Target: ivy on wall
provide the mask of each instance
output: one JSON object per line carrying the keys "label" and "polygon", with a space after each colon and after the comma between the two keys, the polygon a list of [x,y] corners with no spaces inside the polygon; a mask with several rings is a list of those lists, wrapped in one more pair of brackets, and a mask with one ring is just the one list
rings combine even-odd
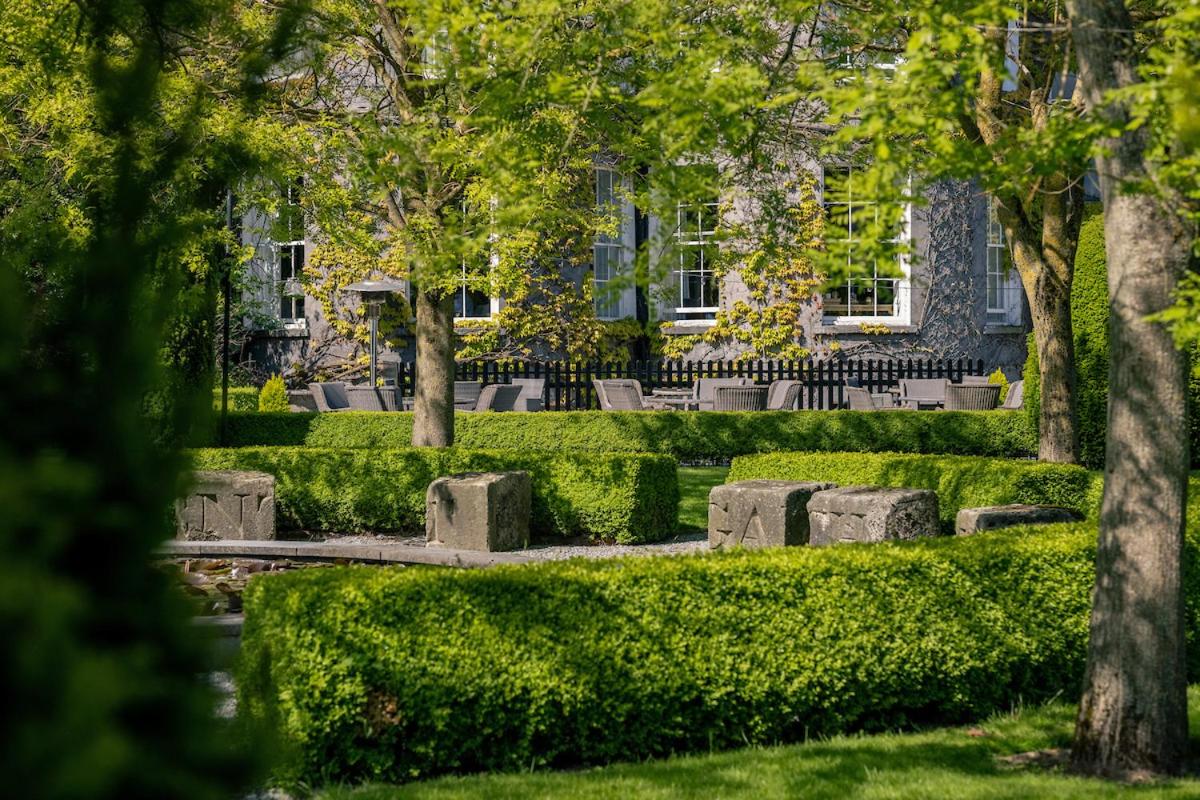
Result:
{"label": "ivy on wall", "polygon": [[[815,343],[807,332],[821,313],[819,292],[826,279],[812,258],[822,250],[825,219],[823,209],[818,200],[814,177],[806,169],[790,170],[787,165],[778,164],[773,177],[722,207],[718,236],[723,245],[716,261],[716,278],[722,282],[735,272],[746,289],[746,296],[717,312],[714,325],[698,335],[664,335],[660,353],[668,358],[682,358],[702,343],[740,359],[802,359],[810,357]],[[674,325],[666,321],[660,327],[667,334]]]}

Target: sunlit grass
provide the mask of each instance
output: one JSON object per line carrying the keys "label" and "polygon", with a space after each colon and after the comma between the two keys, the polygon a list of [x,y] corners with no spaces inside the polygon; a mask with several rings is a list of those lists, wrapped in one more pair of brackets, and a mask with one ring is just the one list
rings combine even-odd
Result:
{"label": "sunlit grass", "polygon": [[[756,800],[777,798],[891,800],[898,798],[946,800],[997,800],[1001,798],[1061,798],[1087,800],[1121,797],[1156,798],[1200,798],[1200,779],[1182,779],[1146,786],[1130,787],[1068,775],[1058,769],[1008,766],[1001,759],[1007,755],[1068,746],[1074,718],[1074,707],[1058,703],[994,717],[977,726],[939,729],[916,733],[836,737],[822,741],[784,747],[758,748],[575,771],[454,777],[396,787],[380,786],[352,789],[331,789],[318,796],[323,800],[376,800],[480,798],[743,798]],[[1188,692],[1194,753],[1200,747],[1200,686]]]}
{"label": "sunlit grass", "polygon": [[707,530],[707,508],[709,491],[713,486],[724,483],[730,467],[680,467],[678,471],[680,490],[679,519],[679,530],[682,534]]}

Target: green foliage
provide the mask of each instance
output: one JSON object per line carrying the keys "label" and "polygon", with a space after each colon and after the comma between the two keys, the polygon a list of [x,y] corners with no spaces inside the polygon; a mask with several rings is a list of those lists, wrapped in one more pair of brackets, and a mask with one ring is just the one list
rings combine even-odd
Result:
{"label": "green foliage", "polygon": [[1007,396],[1009,389],[1009,382],[1003,371],[998,368],[988,376],[988,384],[1000,385],[999,403],[1003,403]]}
{"label": "green foliage", "polygon": [[1076,397],[1081,463],[1092,468],[1103,468],[1106,436],[1109,358],[1108,338],[1109,308],[1103,217],[1098,207],[1093,207],[1081,227],[1071,290],[1071,306],[1076,364]]}
{"label": "green foliage", "polygon": [[[228,393],[228,408],[230,412],[254,412],[259,410],[259,391],[253,387],[230,387]],[[213,411],[219,411],[221,407],[221,391],[219,387],[213,390]]]}
{"label": "green foliage", "polygon": [[[1091,207],[1082,226],[1075,263],[1071,299],[1077,374],[1076,397],[1079,426],[1081,463],[1091,468],[1103,468],[1105,457],[1109,363],[1108,333],[1109,309],[1103,218],[1098,207]],[[1037,424],[1039,388],[1036,349],[1031,335],[1025,371],[1025,402],[1033,424]],[[1200,377],[1194,376],[1189,384],[1190,431],[1193,464],[1200,463],[1200,423],[1195,412],[1200,409]]]}
{"label": "green foliage", "polygon": [[[1078,689],[1084,665],[1095,552],[1095,528],[1080,525],[909,543],[727,552],[686,557],[563,562],[475,571],[345,568],[264,575],[249,584],[239,679],[240,707],[256,718],[273,720],[294,747],[281,776],[286,782],[407,781],[445,772],[512,771],[646,759],[678,753],[801,740],[843,732],[961,721]],[[1193,579],[1186,590],[1193,609],[1200,589]]]}
{"label": "green foliage", "polygon": [[300,529],[415,533],[424,530],[426,488],[436,477],[472,471],[528,470],[532,478],[532,529],[535,534],[580,535],[623,543],[649,542],[675,534],[679,491],[674,461],[662,455],[513,452],[457,449],[271,448],[203,449],[191,452],[196,469],[241,469],[265,471],[276,476],[277,511],[282,526]]}
{"label": "green foliage", "polygon": [[[318,792],[315,800],[467,800],[471,798],[520,798],[524,800],[603,800],[617,796],[642,800],[686,800],[721,797],[730,800],[795,800],[799,797],[828,800],[847,798],[953,798],[957,800],[996,800],[1000,798],[1052,798],[1058,800],[1191,800],[1200,795],[1200,777],[1176,778],[1142,789],[1102,778],[1086,778],[1061,770],[1013,767],[1007,757],[1050,752],[1070,741],[1079,710],[1070,697],[1048,704],[1023,704],[975,722],[987,735],[956,727],[833,737],[789,746],[748,748],[632,763],[618,763],[593,769],[480,774],[466,777],[453,776],[407,784],[335,785]],[[1200,686],[1193,685],[1187,694],[1191,731],[1200,730]]]}
{"label": "green foliage", "polygon": [[[716,234],[723,243],[714,266],[719,281],[736,272],[747,291],[747,299],[740,299],[716,313],[714,324],[701,334],[669,336],[663,344],[664,356],[681,358],[701,342],[714,347],[736,347],[742,359],[806,359],[812,354],[809,346],[804,346],[806,326],[819,311],[819,290],[824,282],[810,254],[820,247],[824,233],[825,214],[818,200],[814,177],[804,169],[797,176],[794,165],[779,164],[776,171],[764,171],[752,189],[741,200],[755,211],[736,215],[726,202]],[[669,321],[660,324],[664,333],[674,325]]]}
{"label": "green foliage", "polygon": [[[461,447],[489,449],[667,453],[682,461],[723,460],[750,453],[797,450],[876,451],[1003,456],[1019,456],[1036,452],[1036,440],[1022,411],[938,412],[899,411],[884,413],[840,411],[734,412],[548,412],[488,414],[461,413],[456,415],[456,441]],[[289,446],[399,448],[411,445],[412,417],[410,413],[343,413],[333,414],[231,414],[228,423],[228,446]]]}
{"label": "green foliage", "polygon": [[173,531],[166,510],[181,490],[184,460],[173,444],[210,403],[209,278],[222,237],[218,214],[220,190],[254,162],[240,141],[253,106],[240,89],[264,84],[261,72],[272,67],[263,39],[290,40],[286,30],[245,31],[233,17],[237,3],[151,0],[75,3],[68,0],[5,0],[0,12],[0,296],[0,378],[9,388],[0,398],[5,427],[0,461],[0,628],[7,654],[0,669],[0,770],[9,793],[26,798],[169,798],[200,800],[244,796],[252,779],[247,767],[265,749],[216,717],[216,698],[204,674],[211,670],[211,640],[188,621],[195,610],[166,576],[151,565],[152,553]]}
{"label": "green foliage", "polygon": [[1101,476],[1078,466],[1021,460],[955,456],[906,455],[890,453],[781,453],[739,457],[734,460],[726,482],[758,478],[832,482],[842,485],[875,485],[936,490],[938,494],[940,516],[945,526],[952,528],[955,516],[961,508],[1020,503],[1060,505],[1093,517],[1099,511]]}
{"label": "green foliage", "polygon": [[258,411],[269,413],[281,413],[289,411],[289,404],[287,392],[283,379],[280,375],[274,375],[265,382],[258,397]]}
{"label": "green foliage", "polygon": [[1030,427],[1036,434],[1040,426],[1040,368],[1035,335],[1031,332],[1027,337],[1027,356],[1023,369],[1024,390],[1023,409]]}

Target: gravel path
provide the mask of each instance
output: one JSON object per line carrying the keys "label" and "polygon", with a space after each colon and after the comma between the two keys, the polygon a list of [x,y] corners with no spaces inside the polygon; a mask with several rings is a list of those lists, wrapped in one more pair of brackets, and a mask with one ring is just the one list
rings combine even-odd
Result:
{"label": "gravel path", "polygon": [[[628,556],[669,555],[707,551],[707,534],[702,532],[680,534],[662,542],[632,545],[593,543],[584,540],[570,541],[563,543],[539,542],[522,551],[515,551],[527,557],[540,560],[562,560],[579,557],[590,558],[608,558]],[[414,546],[425,546],[425,536],[330,535],[326,536],[312,535],[308,540],[337,542],[347,544],[394,544]]]}

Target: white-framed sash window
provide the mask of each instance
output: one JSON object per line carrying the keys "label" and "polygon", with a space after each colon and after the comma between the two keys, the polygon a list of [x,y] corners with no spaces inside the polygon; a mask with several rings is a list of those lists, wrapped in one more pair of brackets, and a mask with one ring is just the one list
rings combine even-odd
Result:
{"label": "white-framed sash window", "polygon": [[715,270],[718,251],[715,236],[719,220],[719,204],[716,200],[698,203],[678,203],[676,209],[677,213],[675,237],[679,260],[675,275],[677,293],[675,313],[683,318],[700,319],[713,319],[719,309],[720,297],[720,280]]}
{"label": "white-framed sash window", "polygon": [[[880,206],[874,199],[863,196],[859,190],[856,169],[844,166],[826,166],[823,171],[822,200],[826,216],[826,237],[829,247],[845,257],[844,276],[826,286],[822,296],[826,324],[869,322],[888,324],[908,324],[910,317],[910,267],[906,255],[898,254],[895,266],[880,263],[863,237],[867,225],[878,221]],[[911,206],[905,203],[900,228],[886,243],[902,244],[908,241],[911,224]]]}
{"label": "white-framed sash window", "polygon": [[615,232],[598,234],[593,244],[593,296],[597,318],[610,320],[624,317],[623,291],[617,279],[625,272],[627,251],[626,234],[629,227],[621,190],[622,180],[619,172],[609,167],[597,167],[594,171],[595,197],[597,214],[606,217],[615,217],[619,223]]}
{"label": "white-framed sash window", "polygon": [[988,206],[986,249],[986,307],[987,323],[995,325],[1017,325],[1021,322],[1024,291],[1018,272],[1012,265],[1009,250],[1005,240],[1003,228],[998,217],[996,200],[989,197]]}
{"label": "white-framed sash window", "polygon": [[302,179],[297,179],[284,190],[278,219],[275,225],[275,238],[271,244],[274,261],[276,307],[281,324],[286,328],[306,327],[304,290],[301,280],[305,265],[306,245],[304,221],[301,207]]}

